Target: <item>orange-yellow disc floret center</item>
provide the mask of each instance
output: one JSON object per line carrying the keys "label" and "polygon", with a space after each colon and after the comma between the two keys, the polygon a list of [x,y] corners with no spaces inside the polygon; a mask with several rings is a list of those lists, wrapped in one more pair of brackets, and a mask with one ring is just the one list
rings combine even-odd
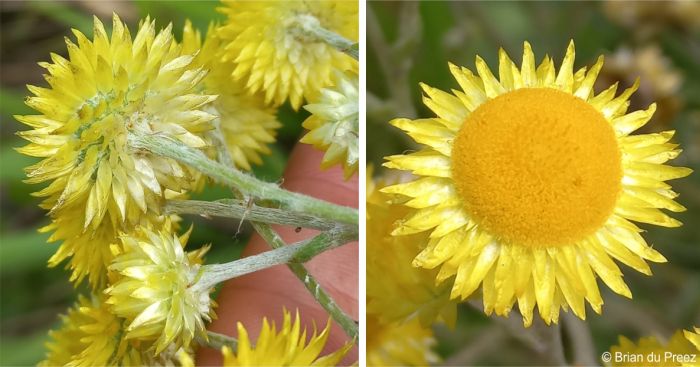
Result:
{"label": "orange-yellow disc floret center", "polygon": [[528,246],[554,246],[574,243],[593,233],[603,225],[614,209],[621,187],[621,155],[613,129],[603,115],[586,102],[570,94],[549,88],[525,88],[506,93],[484,103],[470,114],[455,138],[452,154],[452,174],[455,185],[464,202],[466,210],[477,223],[503,242]]}

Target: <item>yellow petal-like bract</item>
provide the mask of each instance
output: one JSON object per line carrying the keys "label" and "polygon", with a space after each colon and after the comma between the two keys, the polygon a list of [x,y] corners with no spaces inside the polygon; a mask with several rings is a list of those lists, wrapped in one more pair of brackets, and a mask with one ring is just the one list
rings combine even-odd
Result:
{"label": "yellow petal-like bract", "polygon": [[382,181],[370,181],[371,169],[367,170],[370,183],[367,188],[367,225],[366,229],[367,247],[367,283],[366,287],[367,297],[367,312],[383,323],[402,323],[417,318],[424,327],[429,327],[435,320],[440,319],[453,326],[457,315],[456,303],[449,300],[451,285],[448,281],[436,287],[435,278],[437,271],[413,267],[411,262],[428,238],[427,234],[423,233],[397,237],[391,235],[394,223],[404,217],[409,211],[405,206],[389,203],[390,196],[379,191],[386,184]]}
{"label": "yellow petal-like bract", "polygon": [[83,296],[79,296],[77,303],[73,308],[69,309],[67,314],[61,316],[62,323],[60,328],[49,332],[51,339],[47,344],[48,351],[46,359],[38,365],[43,366],[122,366],[151,365],[153,361],[150,357],[142,354],[138,348],[138,344],[132,343],[121,337],[122,329],[122,320],[112,314],[102,298],[89,299]]}
{"label": "yellow petal-like bract", "polygon": [[215,28],[210,25],[203,43],[199,32],[192,27],[191,23],[187,22],[183,32],[183,51],[188,52],[198,52],[191,67],[204,67],[210,71],[201,85],[205,93],[218,95],[217,100],[210,104],[206,111],[217,117],[214,123],[218,122],[233,163],[240,169],[251,170],[251,164],[262,164],[261,154],[270,154],[269,144],[275,141],[276,131],[281,125],[276,116],[276,109],[266,104],[262,94],[249,94],[242,83],[231,80],[230,75],[234,69],[234,62],[221,62],[222,43],[218,36]]}
{"label": "yellow petal-like bract", "polygon": [[320,97],[311,104],[305,105],[305,109],[312,113],[303,123],[303,127],[310,131],[299,141],[310,144],[319,149],[325,151],[321,164],[321,168],[327,168],[336,164],[342,164],[347,179],[358,169],[359,151],[359,106],[358,75],[351,72],[342,73],[338,72],[335,76],[334,87],[322,89]]}
{"label": "yellow petal-like bract", "polygon": [[120,237],[122,247],[112,246],[116,256],[109,268],[121,276],[104,291],[109,297],[106,301],[116,315],[125,319],[125,339],[155,341],[155,355],[171,346],[188,348],[193,338],[198,335],[206,338],[205,321],[211,321],[214,304],[209,295],[210,289],[200,289],[195,286],[201,267],[201,258],[209,247],[187,253],[183,250],[190,232],[179,238],[173,233],[167,220],[160,228],[137,227],[132,233],[124,234]]}
{"label": "yellow petal-like bract", "polygon": [[436,341],[430,328],[424,328],[416,319],[402,324],[397,323],[383,324],[373,317],[368,315],[367,320],[367,366],[426,366],[439,363],[439,357],[431,350],[435,346]]}
{"label": "yellow petal-like bract", "polygon": [[681,331],[676,331],[667,343],[662,343],[654,337],[650,337],[640,338],[637,344],[623,336],[619,336],[619,344],[610,348],[610,366],[620,367],[647,366],[659,366],[670,367],[674,366],[683,367],[695,367],[700,366],[698,359],[700,357],[699,350],[695,347],[686,339]]}
{"label": "yellow petal-like bract", "polygon": [[306,330],[301,330],[301,323],[298,311],[293,322],[290,313],[285,310],[282,328],[278,331],[274,323],[270,324],[266,318],[263,319],[262,328],[256,342],[252,343],[245,328],[240,322],[237,326],[238,332],[238,345],[235,353],[227,347],[223,347],[224,366],[336,366],[351,348],[353,344],[349,343],[332,353],[324,356],[319,357],[325,345],[330,333],[330,319],[321,333],[317,334],[316,329],[308,341]]}
{"label": "yellow petal-like bract", "polygon": [[677,195],[665,181],[687,176],[691,169],[667,166],[665,162],[678,156],[680,150],[671,141],[673,131],[642,135],[629,135],[648,122],[655,110],[655,104],[642,111],[628,112],[629,99],[637,84],[616,96],[617,84],[597,94],[592,89],[603,62],[601,57],[592,67],[574,70],[574,44],[569,45],[560,68],[556,70],[552,59],[546,56],[538,67],[530,45],[526,41],[521,67],[517,66],[502,49],[499,53],[498,79],[480,57],[476,58],[476,74],[465,68],[449,65],[461,89],[449,93],[424,85],[424,102],[437,116],[429,119],[395,119],[391,123],[404,131],[423,147],[420,151],[387,157],[386,167],[410,171],[417,176],[417,180],[383,188],[383,192],[394,195],[413,211],[395,227],[393,235],[408,235],[426,232],[429,238],[412,264],[429,269],[438,268],[437,282],[454,281],[451,298],[465,299],[481,289],[485,313],[507,316],[516,302],[527,326],[531,324],[535,306],[546,324],[558,321],[560,308],[571,309],[580,318],[585,318],[585,301],[599,314],[603,303],[597,282],[597,276],[617,294],[632,296],[614,259],[648,275],[652,272],[646,261],[665,262],[665,258],[642,238],[640,229],[632,221],[676,228],[680,223],[659,209],[678,212],[686,209],[674,201]]}
{"label": "yellow petal-like bract", "polygon": [[294,0],[286,1],[248,1],[224,0],[225,6],[218,9],[229,17],[227,21],[218,31],[224,50],[222,60],[235,62],[235,68],[231,74],[233,79],[243,81],[247,90],[252,93],[263,90],[266,102],[279,105],[289,99],[293,108],[298,110],[304,99],[308,100],[331,83],[333,69],[343,71],[357,68],[357,62],[349,56],[335,49],[324,42],[293,32],[294,25],[301,19],[318,22],[322,27],[353,41],[358,41],[358,2],[337,0],[321,1],[312,0],[308,1]]}

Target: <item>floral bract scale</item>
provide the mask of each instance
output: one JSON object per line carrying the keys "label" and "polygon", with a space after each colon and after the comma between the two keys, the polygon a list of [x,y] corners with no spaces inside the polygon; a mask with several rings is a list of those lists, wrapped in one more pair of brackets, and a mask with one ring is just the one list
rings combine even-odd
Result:
{"label": "floral bract scale", "polygon": [[356,61],[325,43],[291,31],[301,21],[317,22],[323,27],[355,42],[358,38],[358,3],[354,1],[246,1],[226,0],[219,10],[228,16],[228,21],[217,31],[225,50],[222,57],[224,61],[233,61],[236,65],[231,75],[233,79],[243,81],[249,93],[264,92],[266,103],[279,105],[289,100],[294,109],[299,109],[304,99],[308,100],[318,94],[321,88],[328,86],[331,81],[333,70],[347,70],[356,69],[357,65]]}
{"label": "floral bract scale", "polygon": [[301,142],[311,144],[325,152],[321,164],[321,168],[327,168],[336,164],[342,164],[346,179],[350,177],[357,171],[359,158],[359,102],[358,75],[349,72],[345,73],[337,72],[335,76],[334,86],[322,89],[320,97],[312,103],[303,107],[313,114],[303,122],[302,126],[310,132],[300,139]]}

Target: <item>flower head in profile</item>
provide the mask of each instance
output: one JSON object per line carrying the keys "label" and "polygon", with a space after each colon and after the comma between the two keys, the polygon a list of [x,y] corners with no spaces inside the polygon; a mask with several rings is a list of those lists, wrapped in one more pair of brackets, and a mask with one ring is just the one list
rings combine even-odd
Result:
{"label": "flower head in profile", "polygon": [[281,125],[276,116],[276,109],[264,103],[264,97],[260,93],[254,94],[249,94],[241,82],[232,81],[230,76],[236,66],[231,62],[223,62],[219,59],[222,46],[222,42],[217,35],[216,30],[212,23],[209,28],[203,42],[199,31],[193,28],[190,22],[186,22],[183,33],[182,52],[199,52],[190,67],[203,67],[210,71],[201,85],[205,94],[215,94],[219,97],[205,109],[218,118],[212,122],[219,125],[232,160],[236,167],[247,170],[251,170],[251,164],[262,164],[262,156],[271,153],[268,145],[276,141],[276,131]]}
{"label": "flower head in profile", "polygon": [[[676,366],[691,367],[700,366],[696,361],[700,356],[697,349],[686,339],[681,331],[677,331],[673,335],[665,344],[654,337],[649,337],[641,338],[635,343],[623,336],[619,336],[619,344],[610,348],[611,358],[610,365],[616,367],[631,366],[662,366],[667,367]],[[636,356],[641,356],[641,360]]]}
{"label": "flower head in profile", "polygon": [[188,253],[183,250],[189,236],[190,231],[178,238],[167,222],[159,228],[138,227],[131,233],[120,235],[121,246],[112,246],[116,256],[109,269],[115,272],[120,276],[105,292],[109,297],[106,301],[116,315],[125,319],[125,338],[131,340],[155,341],[155,355],[169,347],[188,347],[196,334],[206,338],[204,321],[211,321],[214,304],[209,295],[211,289],[198,289],[195,284],[200,272],[202,257],[209,247],[205,247]]}
{"label": "flower head in profile", "polygon": [[665,181],[688,176],[692,170],[663,164],[681,152],[671,141],[673,131],[642,135],[630,135],[650,119],[655,110],[653,103],[647,110],[628,112],[629,98],[637,87],[636,83],[616,97],[617,84],[597,94],[592,89],[603,62],[602,57],[591,67],[574,70],[574,42],[569,45],[560,68],[556,70],[552,59],[546,56],[538,67],[529,43],[525,43],[522,65],[518,68],[502,49],[499,54],[498,79],[480,57],[476,58],[477,75],[465,68],[449,65],[462,90],[450,94],[424,85],[424,103],[438,116],[419,120],[395,119],[391,123],[404,131],[423,147],[420,151],[387,157],[386,167],[410,171],[419,178],[413,181],[383,188],[383,192],[394,195],[413,211],[396,225],[394,236],[427,232],[429,237],[422,252],[414,259],[414,265],[430,269],[439,268],[437,282],[454,278],[451,297],[465,300],[481,288],[485,312],[508,315],[517,300],[525,325],[530,325],[535,306],[546,323],[558,322],[560,308],[570,309],[581,318],[585,318],[585,301],[599,314],[603,303],[596,276],[619,295],[632,296],[614,259],[648,275],[652,273],[646,261],[665,262],[665,258],[644,240],[635,221],[674,228],[682,224],[661,210],[679,212],[686,209],[673,200],[678,196]]}
{"label": "flower head in profile", "polygon": [[75,306],[68,310],[67,314],[61,316],[61,327],[49,332],[50,340],[47,344],[48,352],[45,360],[41,362],[39,366],[92,366],[137,365],[147,364],[148,359],[143,357],[137,345],[121,338],[122,328],[122,320],[112,314],[102,298],[98,297],[91,299],[80,295]]}
{"label": "flower head in profile", "polygon": [[322,169],[337,164],[342,164],[347,179],[358,169],[359,151],[359,109],[358,76],[351,72],[342,73],[336,72],[334,86],[322,89],[320,97],[311,104],[305,105],[305,109],[312,113],[303,123],[303,127],[310,131],[299,141],[310,144],[319,149],[325,151],[321,164]]}
{"label": "flower head in profile", "polygon": [[293,322],[289,312],[285,310],[282,328],[278,331],[274,323],[269,323],[267,317],[263,319],[262,328],[256,342],[252,343],[245,328],[240,322],[237,326],[238,332],[238,345],[235,354],[229,347],[223,347],[222,352],[225,366],[336,366],[351,348],[353,343],[347,344],[333,353],[319,357],[321,352],[325,345],[330,333],[330,319],[321,333],[317,335],[316,328],[307,343],[307,330],[301,330],[301,323],[298,311]]}
{"label": "flower head in profile", "polygon": [[326,43],[309,37],[295,30],[300,22],[312,22],[355,42],[358,38],[358,2],[334,0],[328,1],[248,1],[224,0],[224,6],[218,9],[227,16],[229,20],[217,30],[224,49],[222,56],[223,61],[230,61],[236,63],[231,75],[233,79],[242,81],[249,93],[264,92],[266,102],[281,106],[288,98],[294,109],[298,109],[304,100],[313,97],[322,88],[330,85],[333,70],[348,70],[356,68],[356,61]]}
{"label": "flower head in profile", "polygon": [[367,321],[367,366],[426,366],[440,362],[438,356],[432,350],[436,343],[432,330],[422,326],[418,320],[414,320],[404,323],[397,323],[385,324],[368,314]]}
{"label": "flower head in profile", "polygon": [[[388,195],[378,191],[387,184],[381,180],[376,181],[370,180],[372,184],[367,186],[367,224],[366,228],[367,248],[367,279],[371,279],[367,284],[367,313],[383,323],[402,323],[415,318],[426,328],[438,318],[450,325],[454,325],[457,314],[456,304],[449,299],[451,283],[445,282],[438,286],[434,285],[437,271],[413,267],[410,262],[420,251],[422,246],[428,239],[427,234],[423,233],[397,237],[391,236],[393,224],[404,217],[410,210],[404,206],[392,204]],[[368,176],[372,170],[368,169]]]}
{"label": "flower head in profile", "polygon": [[15,117],[21,122],[34,128],[17,134],[31,143],[17,150],[21,153],[45,159],[26,169],[29,183],[51,182],[48,186],[34,195],[45,198],[41,206],[51,211],[52,216],[66,215],[80,222],[85,229],[99,227],[108,212],[114,221],[138,223],[141,214],[149,211],[158,212],[166,189],[178,192],[188,190],[194,181],[195,171],[173,160],[130,149],[128,139],[132,132],[165,135],[193,148],[201,148],[207,145],[200,135],[211,128],[210,122],[214,116],[201,110],[216,97],[202,94],[194,89],[207,73],[203,69],[188,70],[194,56],[181,53],[181,48],[173,38],[170,26],[156,34],[154,21],[145,18],[133,39],[126,25],[114,14],[111,39],[107,34],[102,23],[94,18],[94,37],[92,41],[74,29],[77,45],[67,38],[68,59],[51,53],[52,62],[40,63],[47,71],[48,88],[27,86],[34,96],[27,98],[26,103],[41,114]]}

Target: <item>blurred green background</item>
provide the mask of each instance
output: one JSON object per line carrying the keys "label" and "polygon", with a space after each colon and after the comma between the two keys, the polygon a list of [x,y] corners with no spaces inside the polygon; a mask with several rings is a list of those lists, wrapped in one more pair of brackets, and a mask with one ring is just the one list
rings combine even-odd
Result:
{"label": "blurred green background", "polygon": [[[681,228],[671,229],[643,225],[646,239],[668,258],[668,264],[651,264],[655,276],[647,277],[623,265],[622,270],[634,296],[633,301],[614,294],[602,285],[605,303],[601,317],[588,308],[586,324],[570,318],[562,319],[564,350],[569,362],[580,365],[600,364],[600,354],[614,344],[620,334],[632,338],[651,335],[667,338],[677,329],[700,325],[700,134],[700,1],[677,2],[434,2],[426,2],[369,2],[367,14],[367,132],[367,158],[376,167],[380,167],[384,156],[417,148],[406,135],[386,123],[394,117],[430,117],[434,116],[421,102],[420,82],[445,90],[459,87],[448,71],[448,61],[474,70],[475,55],[481,55],[493,70],[497,70],[497,50],[502,46],[518,65],[522,60],[523,41],[530,41],[538,63],[546,53],[553,56],[558,68],[570,39],[576,43],[576,68],[592,64],[598,55],[604,54],[606,59],[596,93],[619,79],[622,88],[631,85],[636,77],[641,77],[641,87],[632,99],[632,110],[645,108],[655,100],[658,104],[657,114],[642,132],[676,129],[675,141],[681,144],[685,152],[670,164],[694,168],[695,174],[672,183],[687,211],[674,216],[685,224]],[[519,316],[509,319],[491,319],[471,305],[461,305],[458,326],[453,330],[440,326],[435,327],[438,343],[437,350],[447,365],[545,365],[553,363],[552,351],[537,342],[539,328],[524,331]]]}
{"label": "blurred green background", "polygon": [[[47,340],[47,331],[58,324],[58,314],[63,312],[72,304],[78,293],[87,291],[85,287],[74,290],[68,279],[68,273],[61,268],[47,269],[46,262],[59,244],[46,244],[47,235],[37,233],[37,229],[47,223],[46,213],[38,208],[39,201],[29,194],[38,190],[38,186],[25,184],[23,168],[34,163],[36,159],[21,155],[12,149],[26,144],[15,135],[16,131],[29,129],[14,120],[13,115],[34,113],[22,103],[28,93],[25,84],[46,85],[42,75],[45,70],[36,64],[41,61],[49,61],[49,53],[54,52],[67,57],[64,36],[74,38],[70,29],[75,28],[92,37],[93,14],[99,17],[110,32],[112,12],[117,13],[129,26],[133,37],[140,18],[150,15],[156,19],[158,27],[164,28],[169,22],[173,23],[175,36],[179,39],[186,17],[205,34],[209,21],[224,20],[215,10],[219,2],[209,1],[0,1],[0,284],[0,366],[36,365],[45,355],[43,343]],[[219,219],[210,220],[189,216],[184,218],[182,228],[188,228],[194,221],[195,229],[189,242],[192,249],[207,243],[215,243],[207,257],[207,262],[222,262],[236,259],[250,235],[251,229],[244,224],[241,233],[236,234],[238,221]],[[273,153],[265,158],[264,165],[254,168],[256,176],[274,182],[280,178],[291,148],[301,134],[301,123],[308,114],[304,111],[295,112],[286,104],[280,108],[279,117],[284,126],[278,131],[278,141],[272,148]],[[208,200],[231,197],[227,189],[210,186],[194,198]]]}

